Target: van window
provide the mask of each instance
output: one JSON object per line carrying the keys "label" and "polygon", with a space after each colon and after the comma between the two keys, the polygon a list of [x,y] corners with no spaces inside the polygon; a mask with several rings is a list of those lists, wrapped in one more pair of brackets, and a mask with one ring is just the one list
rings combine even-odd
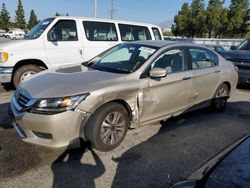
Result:
{"label": "van window", "polygon": [[155,40],[162,40],[162,39],[159,29],[155,27],[152,27],[153,35],[154,33]]}
{"label": "van window", "polygon": [[85,32],[86,38],[90,41],[116,41],[118,40],[117,35],[116,29],[114,24],[112,23],[98,22],[84,21],[83,24]]}
{"label": "van window", "polygon": [[57,41],[77,41],[78,39],[77,33],[76,22],[73,20],[59,20],[53,27],[53,28],[49,31],[54,33],[54,37],[55,36]]}
{"label": "van window", "polygon": [[119,26],[122,41],[126,41],[143,40],[151,40],[151,36],[149,31],[147,27],[141,26],[130,25],[124,24],[118,24]]}

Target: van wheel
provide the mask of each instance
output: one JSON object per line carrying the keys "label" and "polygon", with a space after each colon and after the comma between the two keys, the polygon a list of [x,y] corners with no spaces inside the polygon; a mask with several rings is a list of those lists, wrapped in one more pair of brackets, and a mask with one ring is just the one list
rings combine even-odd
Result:
{"label": "van wheel", "polygon": [[212,100],[211,101],[211,109],[216,112],[220,112],[225,110],[226,104],[229,97],[229,90],[227,85],[225,84],[223,84],[219,86],[216,91]]}
{"label": "van wheel", "polygon": [[91,142],[92,147],[100,151],[104,151],[104,152],[112,150],[118,146],[123,140],[127,132],[128,127],[130,122],[127,110],[121,104],[112,102],[105,105],[99,108],[90,118],[84,128],[84,133],[86,140]]}
{"label": "van wheel", "polygon": [[17,87],[19,83],[23,81],[33,75],[43,70],[38,66],[36,65],[25,65],[23,66],[22,66],[15,71],[13,78],[13,83],[15,87]]}

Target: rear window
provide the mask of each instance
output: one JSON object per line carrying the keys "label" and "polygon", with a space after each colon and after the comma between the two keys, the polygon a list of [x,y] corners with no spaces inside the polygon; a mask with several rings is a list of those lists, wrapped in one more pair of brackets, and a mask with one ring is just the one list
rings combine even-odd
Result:
{"label": "rear window", "polygon": [[114,24],[113,23],[99,22],[84,21],[83,24],[85,32],[86,38],[90,41],[116,41],[118,40],[117,35],[116,29]]}
{"label": "rear window", "polygon": [[152,30],[156,41],[157,40],[162,40],[162,39],[159,29],[155,27],[152,28]]}
{"label": "rear window", "polygon": [[150,35],[149,29],[147,27],[141,26],[132,25],[122,24],[118,24],[119,26],[122,41],[127,41],[144,40],[150,40],[152,39]]}

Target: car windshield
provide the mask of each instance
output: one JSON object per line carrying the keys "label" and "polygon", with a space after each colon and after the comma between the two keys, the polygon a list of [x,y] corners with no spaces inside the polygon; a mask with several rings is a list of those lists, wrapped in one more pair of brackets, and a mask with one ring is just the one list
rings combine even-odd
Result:
{"label": "car windshield", "polygon": [[138,44],[134,44],[124,43],[126,44],[121,44],[114,47],[101,54],[90,61],[88,62],[87,66],[98,70],[117,73],[122,73],[126,74],[134,72],[144,64],[146,60],[148,60],[150,56],[156,52],[157,48],[151,46],[147,46]]}
{"label": "car windshield", "polygon": [[41,36],[41,35],[44,31],[50,24],[54,19],[55,18],[48,18],[38,23],[25,37],[25,39],[35,39]]}
{"label": "car windshield", "polygon": [[222,160],[210,174],[206,182],[206,188],[211,188],[232,187],[244,187],[250,187],[250,138],[246,140],[233,150],[230,154],[226,156],[226,158]]}
{"label": "car windshield", "polygon": [[248,39],[244,40],[241,44],[240,42],[239,46],[237,46],[237,49],[240,50],[250,50],[250,40]]}

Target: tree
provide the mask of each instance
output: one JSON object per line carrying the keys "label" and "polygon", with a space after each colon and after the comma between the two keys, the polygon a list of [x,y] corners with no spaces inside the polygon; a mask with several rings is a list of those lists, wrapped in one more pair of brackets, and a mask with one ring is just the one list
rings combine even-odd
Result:
{"label": "tree", "polygon": [[55,15],[56,16],[60,16],[60,15],[57,11]]}
{"label": "tree", "polygon": [[213,34],[215,38],[217,35],[219,35],[219,31],[221,26],[221,19],[220,19],[223,7],[224,1],[218,0],[209,0],[208,6],[207,9],[207,24],[208,36],[210,39]]}
{"label": "tree", "polygon": [[205,9],[204,0],[193,0],[191,6],[191,23],[190,25],[192,29],[192,32],[191,37],[193,38],[195,36],[199,37],[203,37],[207,29],[206,26],[206,13]]}
{"label": "tree", "polygon": [[15,23],[18,28],[24,29],[26,26],[26,24],[25,19],[23,6],[21,0],[18,0],[18,6],[16,12],[15,10],[16,15],[15,19]]}
{"label": "tree", "polygon": [[2,5],[2,9],[0,15],[0,27],[5,30],[8,30],[9,28],[9,23],[10,19],[9,12],[8,12],[6,7],[4,2]]}
{"label": "tree", "polygon": [[30,16],[28,24],[28,28],[31,29],[36,25],[38,24],[37,16],[36,15],[33,9],[32,9],[30,13]]}
{"label": "tree", "polygon": [[189,3],[184,3],[181,9],[178,13],[179,14],[175,16],[174,21],[175,24],[173,25],[172,30],[173,34],[177,36],[186,36],[190,37],[192,35],[191,33],[190,22],[190,18],[191,14],[189,5],[187,4]]}
{"label": "tree", "polygon": [[246,28],[245,30],[246,26],[247,28],[246,21],[248,14],[248,7],[249,5],[248,0],[231,0],[231,4],[229,8],[228,20],[229,18],[228,26],[227,31],[228,29],[228,35],[231,37],[241,37],[245,35],[246,33]]}

